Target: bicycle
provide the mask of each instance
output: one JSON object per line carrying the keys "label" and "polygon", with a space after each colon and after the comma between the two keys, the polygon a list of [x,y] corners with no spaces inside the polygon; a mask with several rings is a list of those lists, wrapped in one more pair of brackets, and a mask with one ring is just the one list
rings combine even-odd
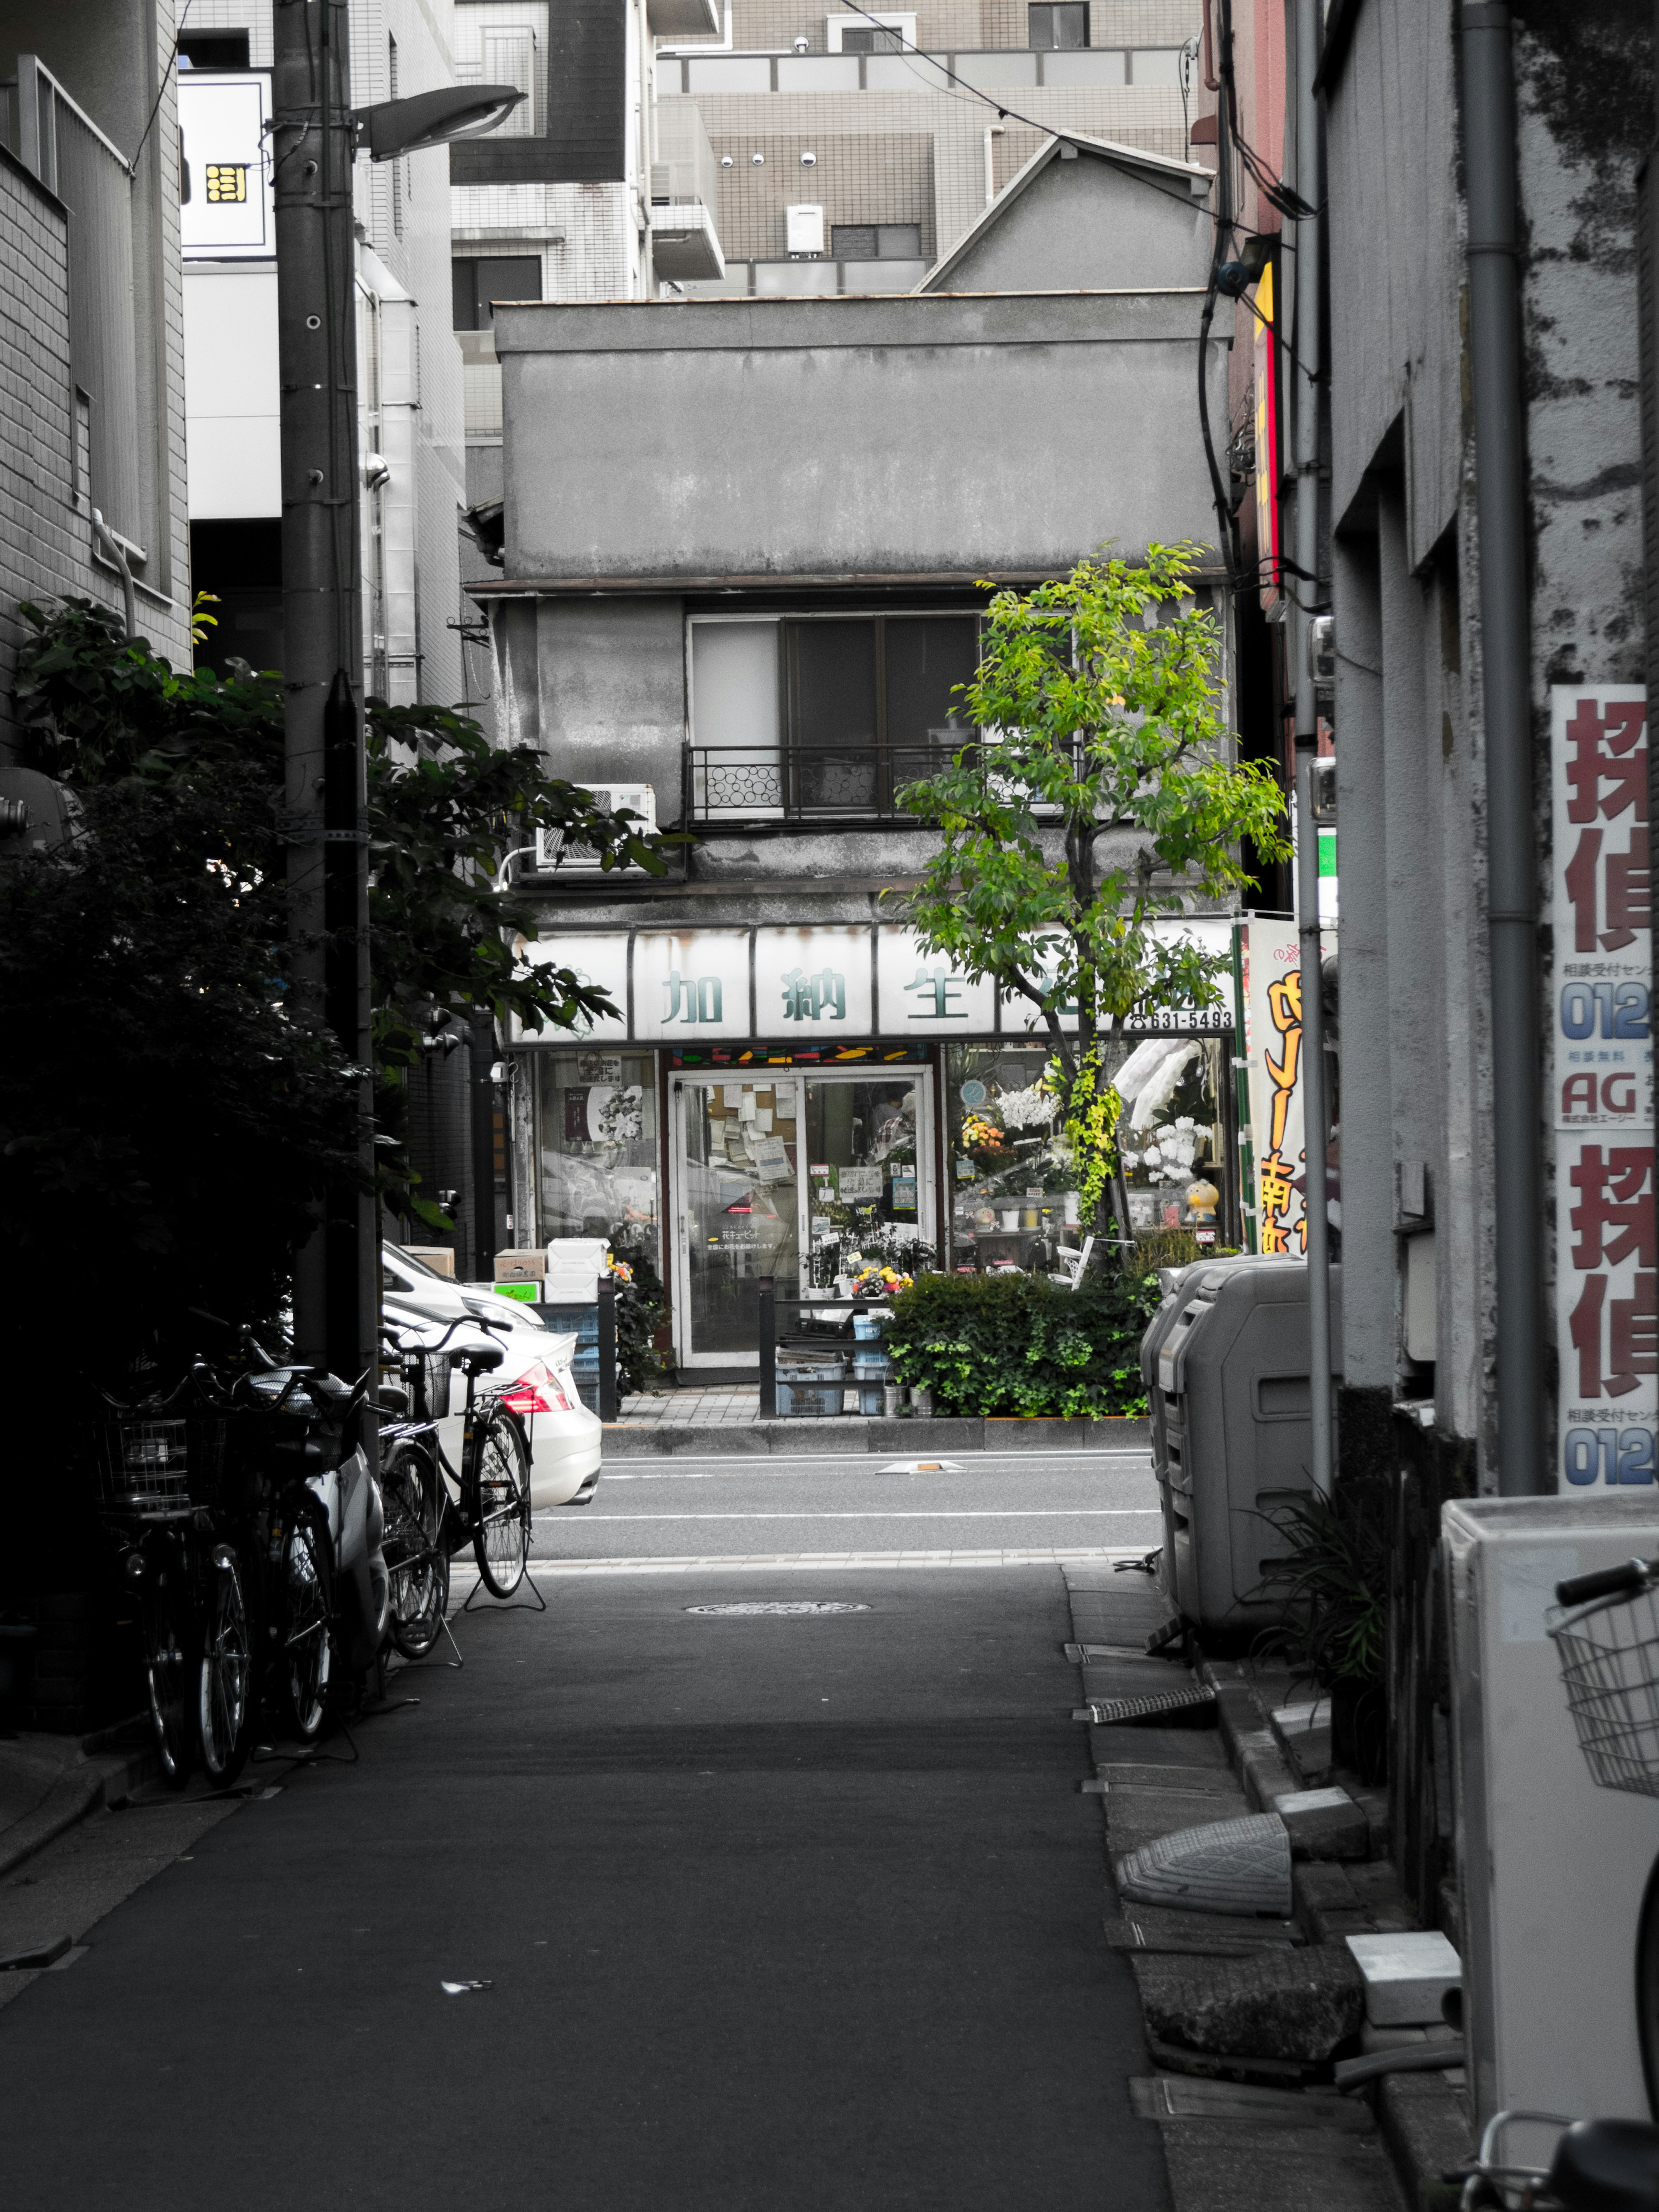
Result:
{"label": "bicycle", "polygon": [[[1463,2177],[1462,2212],[1659,2212],[1659,2129],[1647,2123],[1626,2119],[1571,2120],[1563,2116],[1517,2109],[1496,2113],[1483,2132],[1479,2154]],[[1499,2156],[1507,2132],[1522,2125],[1552,2126],[1561,2130],[1547,2166],[1526,2166]]]}
{"label": "bicycle", "polygon": [[[99,1462],[100,1511],[123,1553],[122,1576],[137,1595],[147,1698],[163,1780],[182,1789],[198,1757],[210,1779],[222,1787],[234,1781],[247,1753],[254,1662],[242,1559],[216,1514],[224,1446],[218,1378],[199,1361],[173,1393],[132,1407],[110,1401],[116,1417],[106,1428]],[[177,1410],[189,1396],[197,1401],[190,1413]]]}
{"label": "bicycle", "polygon": [[[448,1595],[448,1560],[471,1540],[481,1577],[492,1595],[502,1600],[514,1595],[527,1571],[531,1525],[528,1443],[522,1421],[494,1392],[478,1392],[478,1378],[503,1364],[501,1347],[487,1342],[465,1346],[449,1356],[466,1378],[461,1467],[452,1466],[440,1443],[431,1396],[443,1371],[438,1358],[458,1330],[504,1326],[469,1316],[454,1320],[436,1334],[398,1327],[385,1330],[407,1384],[413,1418],[381,1430],[389,1468],[398,1468],[398,1567],[406,1607],[401,1632],[407,1635],[411,1619],[419,1657],[435,1638]],[[445,1478],[458,1492],[459,1505],[451,1502]],[[447,1542],[446,1522],[458,1532]]]}

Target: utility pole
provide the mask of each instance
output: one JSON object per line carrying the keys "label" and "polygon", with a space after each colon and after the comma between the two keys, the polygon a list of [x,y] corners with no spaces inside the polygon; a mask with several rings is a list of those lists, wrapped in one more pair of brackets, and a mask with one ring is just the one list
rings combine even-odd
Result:
{"label": "utility pole", "polygon": [[[1330,1493],[1335,1453],[1330,1385],[1332,1340],[1328,1208],[1328,1123],[1319,899],[1319,842],[1313,781],[1318,738],[1318,704],[1311,654],[1313,604],[1319,595],[1322,444],[1320,409],[1322,394],[1321,221],[1317,212],[1296,222],[1294,273],[1295,556],[1298,605],[1292,606],[1295,690],[1296,905],[1298,921],[1302,1009],[1301,1060],[1304,1146],[1304,1214],[1310,1299],[1310,1474],[1316,1491]],[[1294,87],[1297,193],[1310,210],[1323,205],[1322,117],[1314,83],[1320,63],[1323,16],[1321,0],[1294,0]]]}
{"label": "utility pole", "polygon": [[[352,186],[356,127],[350,111],[347,0],[277,0],[274,9],[273,140],[278,283],[286,780],[283,830],[288,854],[289,1006],[297,1023],[328,1025],[361,1077],[356,1088],[358,1153],[366,1175],[374,1163],[370,1064],[366,793],[361,691],[361,575]],[[335,1187],[327,1191],[318,1228],[295,1257],[294,1317],[295,1355],[354,1382],[376,1358],[379,1301],[374,1199],[368,1188]],[[374,1466],[374,1423],[366,1419],[360,1439]]]}

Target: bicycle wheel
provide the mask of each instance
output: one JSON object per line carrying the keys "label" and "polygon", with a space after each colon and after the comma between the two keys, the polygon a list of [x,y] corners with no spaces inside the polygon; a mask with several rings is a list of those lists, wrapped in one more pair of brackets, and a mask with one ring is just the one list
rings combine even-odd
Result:
{"label": "bicycle wheel", "polygon": [[527,1453],[521,1431],[509,1416],[497,1409],[484,1422],[477,1468],[477,1516],[474,1527],[474,1550],[480,1572],[489,1590],[500,1599],[511,1595],[524,1577],[529,1547],[531,1515]]}
{"label": "bicycle wheel", "polygon": [[289,1725],[301,1741],[313,1741],[322,1727],[333,1669],[335,1633],[331,1570],[327,1534],[318,1516],[301,1508],[283,1536],[278,1587],[281,1631],[278,1657],[278,1689]]}
{"label": "bicycle wheel", "polygon": [[143,1624],[148,1697],[163,1780],[173,1789],[184,1787],[192,1765],[193,1741],[191,1688],[191,1613],[184,1557],[177,1547],[168,1545],[165,1555],[153,1552],[147,1559]]}
{"label": "bicycle wheel", "polygon": [[383,1546],[391,1585],[389,1632],[394,1649],[411,1661],[425,1656],[437,1638],[448,1600],[449,1561],[437,1538],[438,1510],[433,1497],[428,1461],[412,1447],[394,1448],[380,1475],[386,1522]]}
{"label": "bicycle wheel", "polygon": [[234,1549],[223,1543],[215,1546],[209,1565],[210,1580],[198,1675],[198,1735],[203,1768],[211,1781],[222,1789],[234,1782],[248,1758],[252,1739],[252,1640],[240,1571]]}

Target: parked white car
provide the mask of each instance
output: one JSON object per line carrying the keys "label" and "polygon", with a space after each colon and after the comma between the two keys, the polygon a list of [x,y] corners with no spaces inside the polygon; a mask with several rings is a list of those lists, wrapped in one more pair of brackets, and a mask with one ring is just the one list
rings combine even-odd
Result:
{"label": "parked white car", "polygon": [[[603,1429],[599,1419],[581,1403],[570,1366],[576,1339],[552,1333],[514,1301],[465,1291],[422,1267],[394,1247],[386,1247],[383,1307],[387,1323],[429,1344],[455,1319],[505,1321],[508,1328],[458,1331],[445,1347],[446,1352],[488,1341],[501,1348],[504,1363],[487,1380],[524,1419],[530,1441],[532,1506],[535,1510],[568,1504],[594,1482],[600,1470]],[[465,1377],[457,1372],[451,1376],[449,1406],[439,1419],[438,1438],[452,1467],[459,1466],[465,1390]],[[401,1278],[410,1288],[392,1288]]]}

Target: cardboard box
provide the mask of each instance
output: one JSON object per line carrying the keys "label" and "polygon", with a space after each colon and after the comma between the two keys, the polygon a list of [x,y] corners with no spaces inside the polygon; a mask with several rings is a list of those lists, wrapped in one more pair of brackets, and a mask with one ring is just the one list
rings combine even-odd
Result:
{"label": "cardboard box", "polygon": [[495,1279],[498,1285],[544,1280],[546,1273],[546,1255],[543,1249],[508,1249],[496,1253],[495,1260]]}
{"label": "cardboard box", "polygon": [[402,1248],[413,1258],[421,1261],[434,1273],[452,1280],[455,1279],[455,1254],[453,1248],[420,1247],[411,1245]]}

